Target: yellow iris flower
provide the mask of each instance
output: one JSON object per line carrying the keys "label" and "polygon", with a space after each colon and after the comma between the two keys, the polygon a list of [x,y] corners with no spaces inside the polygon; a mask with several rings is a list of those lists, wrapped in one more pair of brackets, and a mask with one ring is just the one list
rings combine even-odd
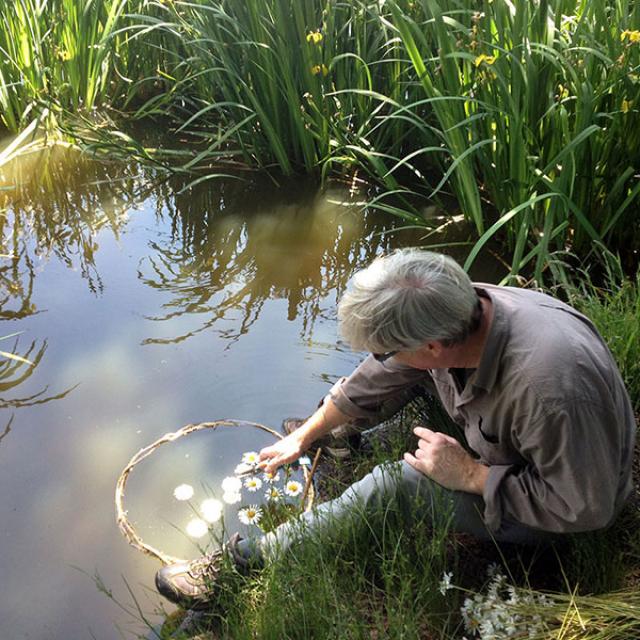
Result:
{"label": "yellow iris flower", "polygon": [[640,31],[636,30],[624,30],[621,34],[621,40],[624,41],[628,39],[630,43],[640,43]]}
{"label": "yellow iris flower", "polygon": [[317,75],[321,73],[322,73],[323,76],[327,76],[329,71],[325,64],[321,64],[323,65],[315,65],[311,67],[311,72],[313,75]]}
{"label": "yellow iris flower", "polygon": [[318,31],[314,31],[316,32],[310,32],[306,37],[307,42],[309,42],[314,44],[318,44],[322,41],[323,37],[321,33]]}
{"label": "yellow iris flower", "polygon": [[474,63],[477,69],[482,63],[486,63],[488,65],[493,65],[496,60],[496,56],[489,56],[485,54],[480,54],[482,55],[477,56]]}

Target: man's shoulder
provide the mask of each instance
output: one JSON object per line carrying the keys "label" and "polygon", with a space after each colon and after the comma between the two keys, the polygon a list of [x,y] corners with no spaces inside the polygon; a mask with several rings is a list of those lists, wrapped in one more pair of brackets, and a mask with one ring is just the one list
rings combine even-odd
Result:
{"label": "man's shoulder", "polygon": [[567,304],[549,295],[531,290],[493,286],[487,290],[495,305],[497,319],[508,334],[502,355],[502,383],[512,388],[511,380],[520,387],[526,395],[537,394],[543,402],[552,402],[553,398],[566,402],[570,398],[583,398],[598,394],[596,390],[611,386],[617,378],[617,368],[608,348],[590,320]]}

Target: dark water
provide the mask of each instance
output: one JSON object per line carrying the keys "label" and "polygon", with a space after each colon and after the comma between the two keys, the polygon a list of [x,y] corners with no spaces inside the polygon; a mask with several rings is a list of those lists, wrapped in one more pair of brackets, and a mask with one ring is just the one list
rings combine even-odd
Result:
{"label": "dark water", "polygon": [[[91,576],[98,575],[120,603],[134,604],[126,584],[155,623],[160,600],[151,587],[159,563],[127,545],[114,522],[114,490],[117,477],[135,451],[185,424],[225,418],[255,421],[276,428],[285,416],[308,415],[331,382],[350,371],[361,358],[341,344],[336,333],[335,304],[353,272],[378,254],[398,246],[418,243],[423,232],[390,230],[390,224],[353,206],[346,186],[320,193],[309,183],[256,184],[238,180],[205,184],[183,192],[180,182],[158,183],[134,166],[101,165],[73,154],[46,154],[5,169],[0,200],[0,337],[20,331],[21,335],[0,341],[0,350],[13,352],[35,363],[31,366],[0,357],[0,576],[0,640],[137,637],[145,628],[98,589]],[[220,497],[220,480],[231,473],[243,452],[260,449],[271,437],[249,428],[196,434],[161,448],[132,472],[125,497],[130,519],[144,540],[172,555],[192,555],[204,540],[189,538],[184,529],[204,497]],[[196,491],[190,503],[175,501],[172,489],[186,482]],[[228,527],[236,527],[235,506],[225,510]]]}

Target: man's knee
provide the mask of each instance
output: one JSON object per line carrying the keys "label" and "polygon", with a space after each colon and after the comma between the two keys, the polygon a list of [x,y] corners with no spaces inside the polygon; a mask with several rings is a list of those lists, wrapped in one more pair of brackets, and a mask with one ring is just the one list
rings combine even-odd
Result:
{"label": "man's knee", "polygon": [[351,487],[356,495],[369,504],[375,501],[387,501],[396,499],[400,496],[415,497],[418,493],[420,485],[424,484],[426,490],[426,484],[433,482],[403,461],[384,463],[376,466],[372,471]]}

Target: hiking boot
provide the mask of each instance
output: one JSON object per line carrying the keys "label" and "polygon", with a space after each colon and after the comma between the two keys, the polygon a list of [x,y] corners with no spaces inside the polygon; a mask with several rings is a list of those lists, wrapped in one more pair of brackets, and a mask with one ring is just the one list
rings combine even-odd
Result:
{"label": "hiking boot", "polygon": [[249,567],[249,561],[243,557],[238,548],[238,544],[242,538],[236,532],[221,549],[209,554],[188,562],[171,564],[164,567],[157,572],[155,578],[156,587],[159,593],[172,602],[183,608],[197,610],[209,607],[219,593],[219,580],[221,572],[226,561],[230,560],[239,573],[247,574]]}
{"label": "hiking boot", "polygon": [[[361,446],[361,437],[360,433],[345,435],[335,435],[334,432],[340,432],[342,427],[338,427],[333,431],[312,443],[311,449],[314,450],[320,447],[331,457],[337,460],[345,460],[351,457]],[[287,436],[292,433],[304,423],[307,419],[295,418],[286,418],[282,424],[282,429]]]}

